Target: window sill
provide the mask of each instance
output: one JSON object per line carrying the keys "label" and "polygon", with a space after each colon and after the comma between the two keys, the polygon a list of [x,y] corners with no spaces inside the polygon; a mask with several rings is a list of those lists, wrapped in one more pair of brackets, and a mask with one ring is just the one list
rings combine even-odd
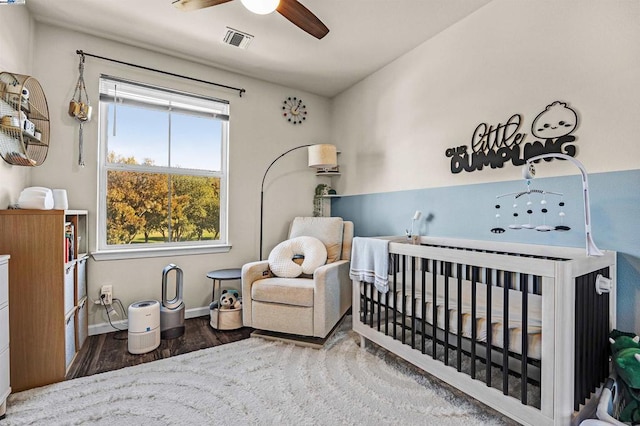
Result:
{"label": "window sill", "polygon": [[103,261],[133,259],[148,258],[187,255],[193,255],[217,253],[224,253],[229,252],[232,246],[230,243],[225,245],[207,246],[164,247],[137,249],[122,249],[104,250],[92,252],[91,255],[95,261]]}

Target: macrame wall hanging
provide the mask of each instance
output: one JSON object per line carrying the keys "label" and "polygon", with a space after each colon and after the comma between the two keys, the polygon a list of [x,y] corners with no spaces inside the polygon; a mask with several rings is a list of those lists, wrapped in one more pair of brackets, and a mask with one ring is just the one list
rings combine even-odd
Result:
{"label": "macrame wall hanging", "polygon": [[83,127],[84,123],[90,121],[92,113],[92,107],[91,107],[83,76],[85,58],[84,54],[81,54],[79,60],[79,75],[73,97],[69,104],[69,115],[79,121],[79,155],[78,162],[79,166],[83,167],[85,166],[83,149]]}

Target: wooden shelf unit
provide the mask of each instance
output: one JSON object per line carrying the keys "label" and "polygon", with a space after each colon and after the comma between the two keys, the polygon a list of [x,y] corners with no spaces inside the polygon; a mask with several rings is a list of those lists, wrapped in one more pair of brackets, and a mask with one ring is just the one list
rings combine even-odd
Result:
{"label": "wooden shelf unit", "polygon": [[9,337],[9,311],[8,288],[8,263],[10,255],[0,255],[0,419],[4,418],[6,411],[6,400],[11,392],[10,379],[10,352],[9,348],[10,344]]}
{"label": "wooden shelf unit", "polygon": [[0,72],[0,155],[8,164],[24,166],[39,166],[44,162],[47,156],[49,145],[50,127],[48,106],[45,94],[39,82],[31,76],[6,72]]}
{"label": "wooden shelf unit", "polygon": [[[14,391],[20,391],[64,380],[67,372],[77,352],[86,338],[86,305],[87,211],[83,210],[0,210],[0,252],[11,255],[11,271],[9,279],[10,331],[11,384]],[[67,258],[66,229],[70,223],[74,229],[72,243],[75,249],[73,258]]]}

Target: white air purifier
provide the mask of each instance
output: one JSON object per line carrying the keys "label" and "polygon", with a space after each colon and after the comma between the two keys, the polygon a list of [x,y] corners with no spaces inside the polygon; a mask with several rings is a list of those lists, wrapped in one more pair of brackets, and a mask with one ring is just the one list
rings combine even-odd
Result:
{"label": "white air purifier", "polygon": [[128,309],[128,351],[132,354],[141,354],[149,352],[157,348],[160,344],[160,303],[155,300],[149,300],[132,303]]}

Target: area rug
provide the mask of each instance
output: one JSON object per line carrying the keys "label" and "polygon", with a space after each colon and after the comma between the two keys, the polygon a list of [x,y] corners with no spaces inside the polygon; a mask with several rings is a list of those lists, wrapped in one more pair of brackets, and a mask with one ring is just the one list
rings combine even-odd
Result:
{"label": "area rug", "polygon": [[264,425],[361,425],[399,424],[408,425],[494,425],[507,424],[504,418],[474,401],[455,393],[382,349],[370,344],[364,351],[359,347],[359,338],[351,329],[351,319],[347,318],[321,350],[254,338],[118,370],[59,383],[14,394],[8,399],[7,416],[0,425],[44,424],[55,425],[76,424],[109,425],[247,424]]}

